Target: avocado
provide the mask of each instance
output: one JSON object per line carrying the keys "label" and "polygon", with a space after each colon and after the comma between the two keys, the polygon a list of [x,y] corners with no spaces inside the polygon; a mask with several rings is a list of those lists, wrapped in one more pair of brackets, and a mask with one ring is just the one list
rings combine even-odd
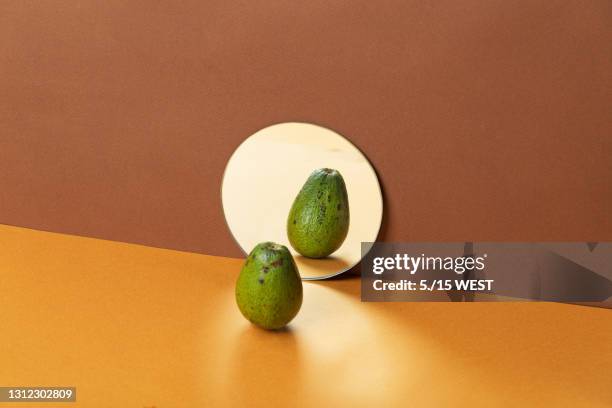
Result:
{"label": "avocado", "polygon": [[302,255],[311,258],[322,258],[331,254],[341,246],[347,235],[349,226],[349,207],[347,191],[343,177],[337,170],[325,168],[315,170],[309,177],[295,199],[288,216],[287,223],[287,233],[291,246]]}
{"label": "avocado", "polygon": [[279,329],[288,324],[296,315],[301,307],[303,294],[302,283],[295,263],[292,256],[286,247],[272,242],[264,242],[259,244],[251,251],[244,264],[237,281],[235,293],[238,306],[243,315],[254,324],[265,329]]}

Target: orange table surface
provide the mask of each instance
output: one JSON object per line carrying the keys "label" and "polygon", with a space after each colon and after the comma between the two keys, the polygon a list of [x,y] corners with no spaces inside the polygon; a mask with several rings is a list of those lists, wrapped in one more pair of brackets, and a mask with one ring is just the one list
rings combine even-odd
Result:
{"label": "orange table surface", "polygon": [[[463,406],[476,407],[556,406],[612,407],[612,311],[607,309],[548,303],[360,303],[358,278],[304,283],[304,301],[301,312],[284,332],[267,332],[252,326],[241,316],[234,302],[234,284],[243,261],[4,226],[0,226],[1,314],[2,318],[0,386],[77,386],[77,403],[49,403],[44,406],[123,407],[286,406]],[[41,406],[30,402],[11,406]]]}

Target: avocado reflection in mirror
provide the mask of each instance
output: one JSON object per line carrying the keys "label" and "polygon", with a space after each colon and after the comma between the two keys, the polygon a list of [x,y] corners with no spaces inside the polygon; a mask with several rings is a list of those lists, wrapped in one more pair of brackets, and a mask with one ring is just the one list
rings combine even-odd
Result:
{"label": "avocado reflection in mirror", "polygon": [[336,169],[321,168],[312,172],[295,199],[289,213],[287,221],[287,233],[291,246],[303,256],[311,258],[323,258],[328,256],[338,249],[344,241],[348,233],[350,216],[347,190],[343,177]]}

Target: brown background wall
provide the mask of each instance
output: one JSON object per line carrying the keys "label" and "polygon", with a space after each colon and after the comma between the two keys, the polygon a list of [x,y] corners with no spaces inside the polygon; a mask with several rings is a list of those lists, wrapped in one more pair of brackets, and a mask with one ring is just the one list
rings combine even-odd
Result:
{"label": "brown background wall", "polygon": [[225,227],[220,202],[220,184],[225,163],[238,144],[257,129],[281,121],[307,121],[327,126],[349,137],[371,159],[386,190],[386,216],[382,240],[612,240],[612,172],[612,2],[598,1],[291,1],[72,1],[36,2],[9,0],[0,3],[0,223],[229,256],[241,254]]}

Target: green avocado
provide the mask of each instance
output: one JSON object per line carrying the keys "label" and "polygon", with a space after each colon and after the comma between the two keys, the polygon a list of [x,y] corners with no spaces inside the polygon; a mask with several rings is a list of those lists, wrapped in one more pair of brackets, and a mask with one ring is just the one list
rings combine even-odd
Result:
{"label": "green avocado", "polygon": [[301,307],[303,294],[302,283],[295,263],[292,256],[286,247],[272,242],[265,242],[257,245],[248,256],[243,266],[236,284],[236,300],[241,313],[254,324],[265,329],[279,329],[288,324],[296,315]]}
{"label": "green avocado", "polygon": [[347,235],[349,226],[349,207],[347,191],[342,175],[336,170],[325,168],[314,171],[309,177],[295,199],[288,216],[287,223],[287,232],[291,246],[302,255],[311,258],[322,258],[331,254],[341,246]]}

